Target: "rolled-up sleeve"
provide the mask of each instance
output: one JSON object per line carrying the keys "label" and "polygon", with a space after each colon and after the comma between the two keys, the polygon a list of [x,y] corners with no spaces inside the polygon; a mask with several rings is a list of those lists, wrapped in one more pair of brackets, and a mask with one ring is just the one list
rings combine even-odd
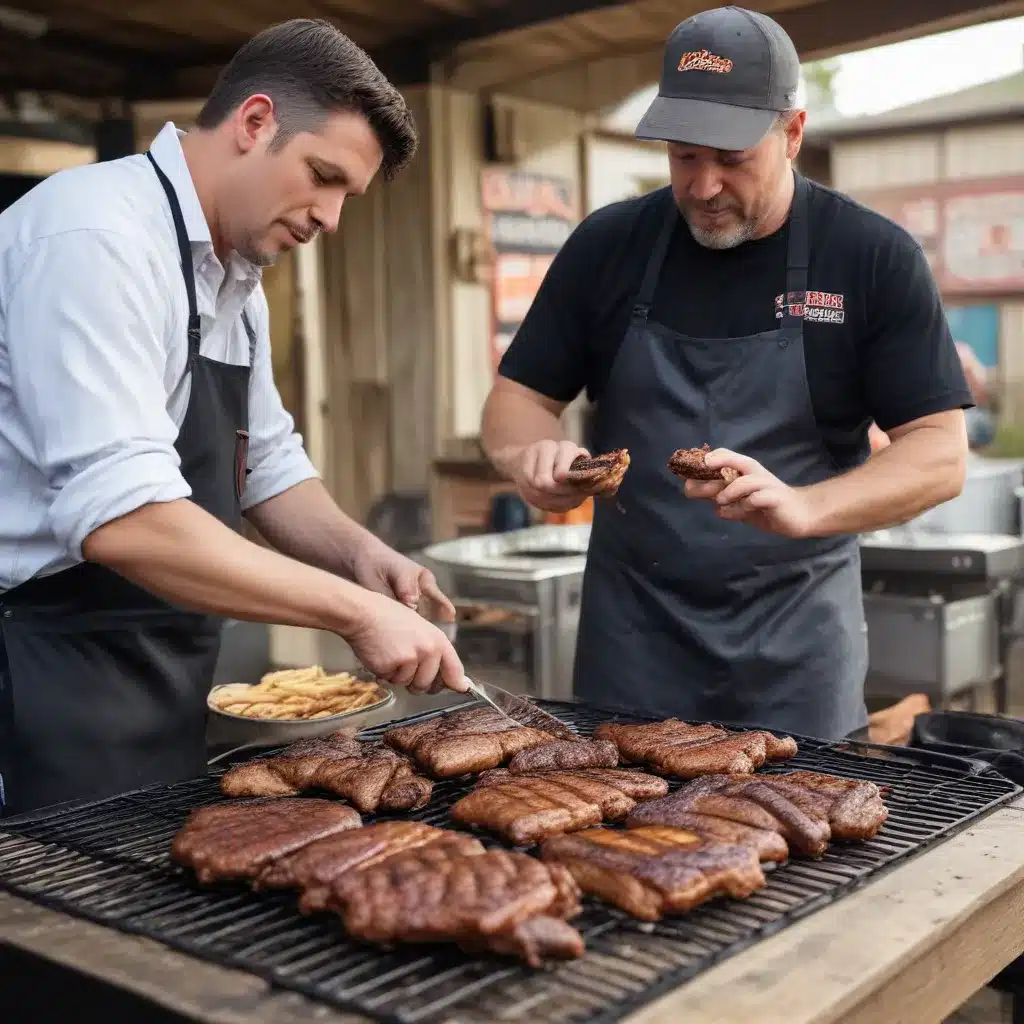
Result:
{"label": "rolled-up sleeve", "polygon": [[49,515],[54,536],[73,558],[82,559],[82,542],[97,528],[146,504],[189,497],[191,491],[181,474],[174,445],[178,429],[168,414],[164,377],[167,355],[163,339],[170,298],[159,284],[154,262],[143,241],[112,232],[81,229],[39,239],[29,247],[8,301],[6,327],[13,391],[35,462],[53,489]]}
{"label": "rolled-up sleeve", "polygon": [[266,300],[261,288],[257,288],[247,307],[256,336],[249,395],[249,434],[248,467],[250,471],[242,504],[244,510],[248,510],[306,480],[318,478],[319,474],[304,450],[302,437],[296,432],[293,418],[284,407],[274,380],[269,332],[269,318]]}

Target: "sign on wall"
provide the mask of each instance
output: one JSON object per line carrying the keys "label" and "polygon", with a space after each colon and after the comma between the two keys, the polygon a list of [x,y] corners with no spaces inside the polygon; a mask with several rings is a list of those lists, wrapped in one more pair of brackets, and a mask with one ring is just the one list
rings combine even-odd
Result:
{"label": "sign on wall", "polygon": [[942,292],[965,294],[1000,294],[1024,289],[1024,178],[1017,177],[978,182],[956,183],[891,190],[858,193],[859,199],[903,226],[918,240],[929,259]]}
{"label": "sign on wall", "polygon": [[569,181],[509,168],[491,166],[483,169],[481,183],[486,234],[493,253],[491,278],[492,308],[491,356],[495,370],[526,314],[554,256],[571,232],[577,218],[577,201],[573,184]]}

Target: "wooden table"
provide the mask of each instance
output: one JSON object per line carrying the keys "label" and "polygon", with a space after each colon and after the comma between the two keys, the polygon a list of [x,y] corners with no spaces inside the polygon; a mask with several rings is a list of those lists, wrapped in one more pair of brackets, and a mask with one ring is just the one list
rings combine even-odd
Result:
{"label": "wooden table", "polygon": [[[742,953],[627,1018],[630,1024],[868,1024],[937,1024],[1024,951],[1024,798],[981,819],[971,828],[832,905]],[[0,894],[0,944],[70,967],[146,998],[186,1019],[222,1024],[365,1024],[364,1020],[316,1005],[300,996],[271,990],[263,981],[244,973],[210,966],[146,940],[128,936]],[[10,1009],[0,998],[0,1016]]]}

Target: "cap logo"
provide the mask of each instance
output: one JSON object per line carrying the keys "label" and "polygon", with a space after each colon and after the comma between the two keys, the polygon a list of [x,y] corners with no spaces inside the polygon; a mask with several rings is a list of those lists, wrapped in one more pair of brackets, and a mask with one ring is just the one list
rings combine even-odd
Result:
{"label": "cap logo", "polygon": [[695,70],[723,74],[728,73],[734,68],[734,62],[730,59],[716,55],[705,49],[685,53],[681,56],[677,70],[681,72]]}

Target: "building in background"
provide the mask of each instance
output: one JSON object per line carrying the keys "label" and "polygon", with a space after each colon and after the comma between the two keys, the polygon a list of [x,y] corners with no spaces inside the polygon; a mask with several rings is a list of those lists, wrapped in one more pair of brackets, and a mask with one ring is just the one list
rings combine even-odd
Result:
{"label": "building in background", "polygon": [[969,344],[996,382],[996,398],[1004,421],[1024,422],[1024,83],[1024,71],[1020,73],[869,117],[809,119],[803,159],[819,173],[810,173],[900,223],[917,238],[927,254],[939,285],[955,339]]}

